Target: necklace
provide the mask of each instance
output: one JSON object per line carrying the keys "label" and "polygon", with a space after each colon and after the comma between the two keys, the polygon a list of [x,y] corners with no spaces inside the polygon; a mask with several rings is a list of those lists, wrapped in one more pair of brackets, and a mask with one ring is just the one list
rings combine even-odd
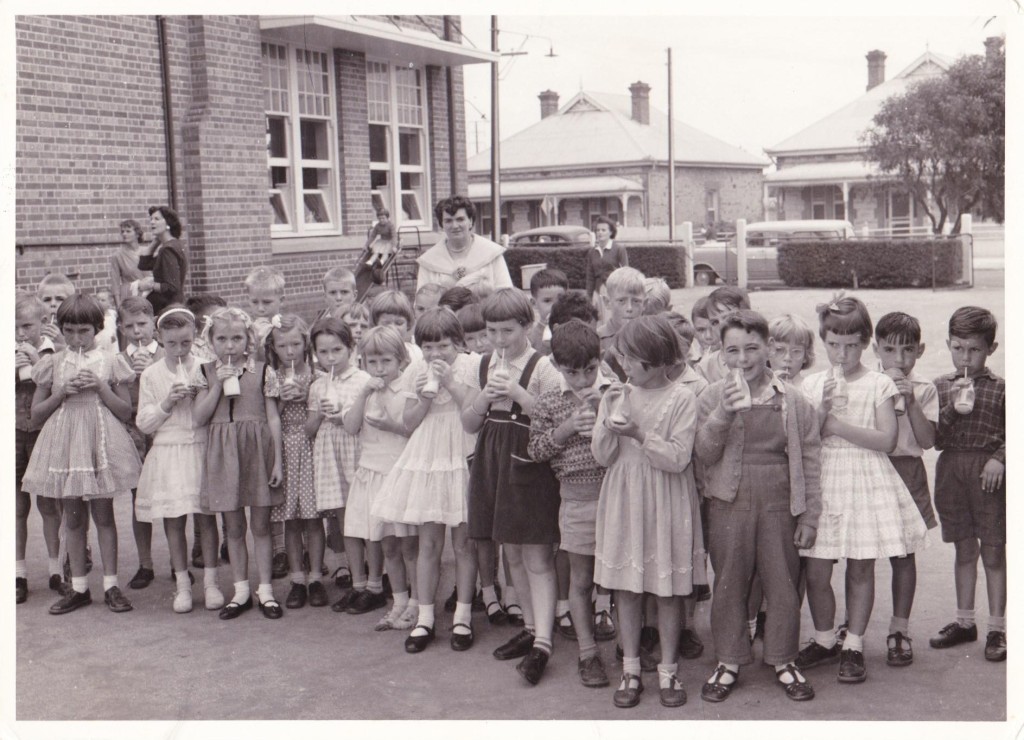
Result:
{"label": "necklace", "polygon": [[471,241],[466,243],[461,249],[454,249],[450,241],[445,244],[450,255],[454,257],[466,253],[469,249],[471,245]]}

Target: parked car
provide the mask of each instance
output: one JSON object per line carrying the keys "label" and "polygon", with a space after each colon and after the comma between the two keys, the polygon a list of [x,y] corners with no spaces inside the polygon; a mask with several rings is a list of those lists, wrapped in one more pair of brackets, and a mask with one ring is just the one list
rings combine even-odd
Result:
{"label": "parked car", "polygon": [[[780,243],[799,240],[816,240],[845,239],[854,236],[854,228],[848,220],[792,220],[788,221],[754,222],[747,225],[746,232],[747,277],[749,282],[776,282],[780,280],[777,263],[777,247]],[[738,272],[736,237],[726,242],[707,242],[694,248],[694,281],[696,285],[712,285],[717,281],[729,283],[736,281]]]}
{"label": "parked car", "polygon": [[594,245],[594,235],[587,227],[580,225],[551,225],[553,226],[540,227],[519,232],[512,234],[509,241],[510,248],[521,247],[564,247],[581,246],[586,247]]}

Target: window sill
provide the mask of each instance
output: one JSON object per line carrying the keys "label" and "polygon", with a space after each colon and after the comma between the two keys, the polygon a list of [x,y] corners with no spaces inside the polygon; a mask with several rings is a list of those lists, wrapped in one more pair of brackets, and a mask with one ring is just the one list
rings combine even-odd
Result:
{"label": "window sill", "polygon": [[366,240],[365,236],[351,235],[339,235],[335,234],[318,236],[280,236],[272,234],[271,244],[272,254],[300,254],[333,251],[359,250],[363,248]]}

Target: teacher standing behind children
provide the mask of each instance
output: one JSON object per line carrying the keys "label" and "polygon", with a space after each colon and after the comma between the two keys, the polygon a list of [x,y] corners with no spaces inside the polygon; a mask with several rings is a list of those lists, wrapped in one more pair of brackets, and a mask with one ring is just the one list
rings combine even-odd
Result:
{"label": "teacher standing behind children", "polygon": [[428,283],[435,283],[447,288],[457,285],[469,286],[479,282],[487,282],[492,291],[514,287],[503,256],[505,248],[473,232],[476,212],[473,202],[463,196],[456,195],[437,202],[434,211],[437,220],[444,232],[444,237],[417,259],[419,266],[417,281],[417,289]]}

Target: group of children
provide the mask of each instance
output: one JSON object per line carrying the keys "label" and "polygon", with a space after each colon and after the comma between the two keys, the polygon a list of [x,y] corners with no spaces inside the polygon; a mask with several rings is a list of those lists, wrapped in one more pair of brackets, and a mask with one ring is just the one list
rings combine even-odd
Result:
{"label": "group of children", "polygon": [[[186,517],[193,516],[204,574],[204,606],[230,621],[256,605],[269,620],[285,614],[273,591],[274,528],[281,527],[290,586],[284,607],[324,606],[353,615],[386,609],[375,630],[409,630],[403,648],[417,654],[434,642],[442,553],[449,528],[456,568],[450,647],[461,652],[474,645],[473,610],[523,629],[493,652],[498,660],[520,659],[516,670],[532,685],[542,678],[557,632],[577,640],[579,680],[591,688],[610,684],[596,641],[617,638],[623,674],[612,699],[621,708],[639,704],[643,672],[657,671],[660,703],[673,708],[686,702],[676,656],[695,658],[704,650],[693,624],[695,603],[708,589],[707,552],[714,575],[711,621],[717,665],[700,690],[704,701],[726,700],[751,656],[764,595],[763,656],[790,700],[814,698],[804,670],[838,660],[840,682],[865,681],[864,636],[874,602],[874,561],[888,556],[893,567],[893,612],[886,645],[889,666],[913,662],[908,622],[916,583],[915,555],[935,519],[921,452],[939,448],[935,502],[944,540],[956,544],[957,618],[930,641],[938,649],[978,639],[973,610],[978,556],[985,566],[990,610],[985,658],[1005,660],[1005,383],[984,366],[996,346],[996,320],[987,310],[965,306],[950,318],[948,343],[955,371],[931,383],[912,372],[924,349],[918,320],[903,313],[886,314],[874,327],[863,302],[840,295],[818,308],[819,332],[831,369],[804,376],[815,360],[814,334],[793,314],[766,321],[740,289],[722,286],[694,305],[690,320],[672,309],[668,285],[625,266],[606,279],[608,319],[598,327],[595,306],[556,269],[534,274],[529,291],[422,287],[412,304],[398,291],[382,291],[363,306],[351,271],[335,267],[323,277],[326,305],[311,325],[283,308],[285,281],[280,272],[260,267],[245,280],[250,313],[211,296],[197,296],[154,317],[148,301],[128,297],[116,309],[124,349],[97,345],[106,320],[102,303],[55,275],[45,278],[37,294],[17,295],[17,601],[27,599],[25,546],[30,494],[36,494],[48,553],[51,588],[62,594],[49,613],[64,614],[89,604],[86,520],[95,522],[104,572],[104,601],[115,612],[133,608],[118,586],[114,497],[132,490],[141,566],[153,567],[145,527],[162,519],[175,579],[174,612],[192,611]],[[351,586],[332,602],[325,585],[326,521],[334,519],[351,575]],[[831,569],[846,558],[846,621],[837,631]],[[234,586],[228,601],[217,583],[219,513]],[[799,650],[800,608],[806,592],[814,637]],[[250,593],[247,531],[251,530],[259,586]],[[867,368],[861,355],[873,343],[881,371]],[[71,568],[68,584],[60,577],[63,546]]]}

